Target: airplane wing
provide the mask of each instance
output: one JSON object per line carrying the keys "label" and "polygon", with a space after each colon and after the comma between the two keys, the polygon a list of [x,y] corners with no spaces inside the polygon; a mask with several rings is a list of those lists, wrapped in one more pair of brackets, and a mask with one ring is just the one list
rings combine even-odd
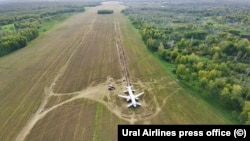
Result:
{"label": "airplane wing", "polygon": [[135,98],[137,98],[143,94],[145,93],[143,92],[141,93],[140,93],[136,95],[135,94]]}
{"label": "airplane wing", "polygon": [[118,96],[126,99],[130,99],[130,96],[118,95]]}
{"label": "airplane wing", "polygon": [[136,101],[136,105],[140,105],[141,107],[141,103],[137,102]]}

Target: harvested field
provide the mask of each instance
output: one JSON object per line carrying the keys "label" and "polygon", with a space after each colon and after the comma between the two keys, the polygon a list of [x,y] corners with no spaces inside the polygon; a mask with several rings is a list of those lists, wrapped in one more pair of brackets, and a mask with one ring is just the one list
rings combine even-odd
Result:
{"label": "harvested field", "polygon": [[[210,105],[188,94],[173,80],[168,77],[163,68],[149,52],[144,45],[137,30],[133,28],[128,19],[119,12],[125,7],[116,2],[107,2],[100,6],[88,9],[86,12],[75,15],[51,31],[38,38],[27,47],[7,56],[0,58],[0,107],[1,111],[0,116],[0,140],[7,140],[26,141],[63,140],[117,140],[117,124],[134,124],[141,123],[146,124],[155,123],[164,124],[175,123],[179,124],[188,123],[230,123],[230,121],[224,117]],[[116,96],[122,93],[127,83],[131,83],[135,87],[136,93],[143,91],[146,93],[139,99],[143,106],[135,109],[126,107],[127,102]],[[115,14],[103,15],[97,14],[97,9],[113,9]],[[108,91],[108,84],[112,84],[117,88],[113,91]]]}
{"label": "harvested field", "polygon": [[[89,30],[80,43],[79,42],[78,48],[74,55],[69,61],[69,65],[67,67],[65,71],[56,83],[55,90],[56,93],[67,93],[81,90],[85,88],[90,85],[94,85],[105,81],[109,75],[117,79],[121,77],[120,72],[119,61],[117,56],[116,49],[114,44],[114,40],[113,23],[112,24],[113,16],[111,15],[97,15],[95,11],[89,14],[92,15],[93,19],[91,26],[88,30]],[[95,8],[91,10],[96,11]]]}

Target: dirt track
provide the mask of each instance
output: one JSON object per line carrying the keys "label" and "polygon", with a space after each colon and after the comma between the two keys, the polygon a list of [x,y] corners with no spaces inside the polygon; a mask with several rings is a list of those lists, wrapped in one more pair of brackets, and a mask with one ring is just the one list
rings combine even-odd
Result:
{"label": "dirt track", "polygon": [[[136,122],[140,120],[143,120],[148,121],[158,115],[168,98],[177,92],[179,90],[177,90],[170,95],[164,99],[164,104],[160,105],[157,101],[155,97],[154,96],[154,100],[157,104],[156,105],[156,111],[152,111],[147,108],[152,107],[145,103],[145,101],[144,100],[143,105],[148,105],[146,106],[142,106],[144,107],[144,111],[139,113],[134,113],[134,112],[129,114],[125,113],[123,113],[126,109],[126,107],[120,107],[115,104],[114,100],[116,95],[114,95],[110,97],[111,92],[110,94],[107,90],[107,86],[110,82],[110,79],[106,79],[108,80],[104,83],[94,87],[90,87],[81,91],[72,93],[56,94],[52,91],[49,89],[46,90],[47,95],[44,100],[40,107],[32,118],[16,139],[17,141],[21,141],[25,139],[25,138],[29,133],[38,121],[45,117],[48,114],[57,108],[75,100],[84,98],[95,101],[101,103],[111,112],[115,114],[119,118],[129,122],[130,124],[134,124]],[[48,100],[49,96],[62,96],[65,95],[73,95],[73,97],[49,108],[45,109],[44,108]],[[124,83],[122,83],[119,90],[121,91],[124,85]],[[109,97],[107,102],[104,99],[105,97]],[[140,86],[146,88],[149,86]],[[120,91],[115,91],[118,92]]]}

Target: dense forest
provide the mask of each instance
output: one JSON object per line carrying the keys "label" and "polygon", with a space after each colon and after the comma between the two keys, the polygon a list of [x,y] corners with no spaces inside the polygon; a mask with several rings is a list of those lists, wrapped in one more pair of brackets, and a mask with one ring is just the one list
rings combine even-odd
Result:
{"label": "dense forest", "polygon": [[139,2],[127,3],[128,8],[122,11],[126,15],[129,17],[135,27],[140,31],[143,40],[149,49],[157,56],[172,66],[172,72],[177,80],[183,85],[189,89],[198,93],[203,97],[218,104],[231,112],[231,115],[235,117],[241,124],[250,124],[250,41],[249,43],[250,35],[250,4],[230,2],[225,3],[221,2],[206,2],[189,3],[145,2]]}
{"label": "dense forest", "polygon": [[38,37],[44,23],[49,23],[55,20],[59,20],[63,19],[73,13],[83,12],[87,6],[94,6],[98,5],[97,3],[69,2],[59,2],[61,3],[55,2],[22,2],[18,3],[4,3],[0,5],[0,56],[2,56],[21,48],[25,47],[28,42]]}
{"label": "dense forest", "polygon": [[104,9],[102,10],[98,10],[97,13],[100,14],[112,14],[113,12],[113,10],[108,10]]}

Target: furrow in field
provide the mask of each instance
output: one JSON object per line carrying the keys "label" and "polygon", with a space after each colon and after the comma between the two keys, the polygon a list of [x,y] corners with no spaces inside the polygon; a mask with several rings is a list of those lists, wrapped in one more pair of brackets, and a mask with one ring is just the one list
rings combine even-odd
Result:
{"label": "furrow in field", "polygon": [[97,15],[95,12],[93,16],[97,16],[96,21],[93,26],[93,28],[84,41],[81,45],[79,49],[73,57],[71,61],[64,74],[56,84],[54,93],[68,93],[81,90],[89,86],[94,85],[105,82],[108,76],[119,79],[120,77],[120,68],[118,59],[118,55],[115,53],[116,49],[114,44],[114,40],[113,23],[112,24],[113,19],[113,15]]}
{"label": "furrow in field", "polygon": [[25,139],[25,138],[29,133],[30,131],[36,123],[41,117],[40,115],[41,111],[43,111],[46,104],[50,95],[53,91],[53,87],[57,81],[64,72],[67,67],[68,67],[69,63],[76,52],[81,45],[86,35],[90,32],[92,28],[91,28],[94,22],[95,22],[95,18],[94,18],[88,32],[86,32],[82,38],[74,48],[74,50],[69,57],[65,64],[63,65],[54,79],[51,84],[50,87],[45,90],[45,95],[44,99],[41,104],[37,111],[36,112],[33,116],[29,121],[26,126],[25,126],[17,137],[16,139],[17,141],[21,141]]}

